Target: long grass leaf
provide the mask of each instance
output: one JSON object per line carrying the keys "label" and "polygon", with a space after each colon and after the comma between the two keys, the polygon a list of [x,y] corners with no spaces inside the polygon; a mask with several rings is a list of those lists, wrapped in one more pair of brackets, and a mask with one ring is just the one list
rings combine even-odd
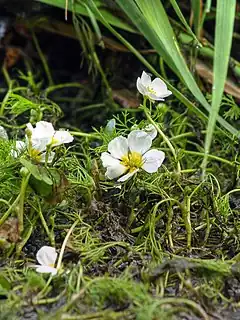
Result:
{"label": "long grass leaf", "polygon": [[236,0],[218,0],[217,3],[216,21],[215,30],[215,40],[214,63],[213,85],[212,90],[212,103],[211,110],[209,118],[205,143],[205,155],[202,166],[204,172],[207,165],[207,158],[210,148],[214,131],[215,126],[220,107],[226,79],[227,76],[228,66],[232,41],[233,30],[235,14],[236,4]]}
{"label": "long grass leaf", "polygon": [[[121,29],[125,30],[129,32],[135,33],[136,31],[133,27],[123,20],[117,16],[112,14],[110,11],[108,11],[106,6],[104,6],[104,1],[96,0],[95,0],[95,4],[99,9],[106,20],[112,25]],[[50,5],[63,9],[65,9],[66,4],[66,0],[37,0],[37,1]],[[80,14],[85,16],[89,16],[88,12],[85,6],[82,4],[76,1],[74,1],[74,9],[75,13]],[[72,5],[69,5],[73,2],[69,0],[69,3],[68,10],[72,11]]]}
{"label": "long grass leaf", "polygon": [[202,1],[200,0],[191,0],[192,8],[193,17],[193,21],[195,33],[198,39],[200,38],[201,29],[201,25],[202,7]]}
{"label": "long grass leaf", "polygon": [[178,5],[176,0],[170,0],[170,2],[176,13],[178,17],[187,31],[192,37],[196,42],[197,45],[201,47],[202,46],[201,44],[194,33],[193,32],[189,25],[188,24],[185,18]]}
{"label": "long grass leaf", "polygon": [[[116,0],[116,1],[122,9],[129,17],[140,31],[163,58],[168,65],[177,73],[187,86],[194,96],[203,106],[210,113],[210,107],[187,66],[186,62],[183,57],[180,50],[172,28],[167,15],[160,0]],[[226,121],[220,117],[218,117],[219,123],[227,130],[231,133],[237,135],[238,131],[234,128]]]}
{"label": "long grass leaf", "polygon": [[[129,42],[110,25],[104,18],[101,14],[101,13],[96,6],[93,0],[86,0],[86,1],[93,12],[101,22],[109,31],[113,33],[113,35],[127,47],[150,71],[151,72],[157,77],[158,77],[164,80],[168,87],[173,93],[189,110],[193,112],[197,115],[203,120],[207,120],[207,116],[199,109],[198,109],[194,103],[193,103],[178,90],[168,82],[168,80],[161,77],[161,76],[149,63]],[[223,125],[224,128],[225,122],[228,126],[228,124],[225,120],[220,117],[218,117],[218,121]],[[229,132],[234,131],[234,129],[237,134],[237,130],[232,127],[229,125],[230,127]]]}

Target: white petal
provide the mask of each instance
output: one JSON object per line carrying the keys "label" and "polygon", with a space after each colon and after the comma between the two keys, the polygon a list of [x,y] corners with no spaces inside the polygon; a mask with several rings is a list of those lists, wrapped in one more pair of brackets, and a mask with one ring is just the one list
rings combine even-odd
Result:
{"label": "white petal", "polygon": [[120,159],[125,155],[128,154],[128,142],[127,138],[123,137],[124,136],[120,136],[115,138],[108,144],[108,150],[111,155],[115,158]]}
{"label": "white petal", "polygon": [[101,159],[103,167],[116,166],[119,164],[120,164],[120,160],[117,159],[113,157],[107,152],[103,152],[101,155]]}
{"label": "white petal", "polygon": [[31,132],[33,132],[34,129],[31,123],[29,123],[26,125],[26,129],[30,131]]}
{"label": "white petal", "polygon": [[144,71],[143,70],[141,77],[141,82],[143,86],[147,87],[151,85],[151,76]]}
{"label": "white petal", "polygon": [[8,136],[6,131],[4,127],[2,126],[0,126],[0,139],[7,140],[8,140]]}
{"label": "white petal", "polygon": [[170,95],[171,93],[172,92],[168,90],[166,85],[160,78],[156,78],[152,81],[151,88],[156,92],[156,96],[160,98],[164,98]]}
{"label": "white petal", "polygon": [[25,142],[21,141],[16,141],[16,149],[20,151],[21,153],[26,147],[26,146]]}
{"label": "white petal", "polygon": [[159,96],[150,92],[149,91],[147,95],[150,100],[157,101],[164,101],[164,98],[163,97],[159,97]]}
{"label": "white petal", "polygon": [[[32,137],[31,140],[31,144],[32,148],[40,152],[42,152],[46,150],[48,144],[51,142],[52,138],[53,137],[43,137],[39,138],[35,137]],[[28,140],[28,139],[26,135],[26,140]]]}
{"label": "white petal", "polygon": [[45,266],[35,266],[37,267],[36,270],[37,272],[42,273],[51,273],[52,275],[56,275],[57,273],[57,269],[53,267]]}
{"label": "white petal", "polygon": [[117,180],[119,182],[123,182],[127,180],[131,177],[140,170],[138,169],[135,170],[130,173],[128,173]]}
{"label": "white petal", "polygon": [[56,146],[66,143],[70,143],[72,142],[74,138],[73,137],[68,131],[64,130],[58,130],[60,131],[56,131],[53,137],[53,141],[52,146]]}
{"label": "white petal", "polygon": [[152,140],[150,136],[145,132],[141,130],[133,130],[128,136],[128,142],[129,148],[131,152],[137,152],[141,154],[144,154],[150,148],[152,144]]}
{"label": "white petal", "polygon": [[44,246],[37,252],[36,257],[36,258],[39,263],[44,266],[54,266],[55,263],[57,258],[57,253],[55,248],[50,246]]}
{"label": "white petal", "polygon": [[147,93],[147,89],[142,83],[140,78],[138,76],[136,85],[138,90],[142,95],[146,95]]}
{"label": "white petal", "polygon": [[128,168],[127,168],[119,163],[119,164],[115,166],[111,166],[107,167],[107,170],[105,174],[106,177],[111,180],[116,178],[120,176],[126,172]]}
{"label": "white petal", "polygon": [[142,167],[143,169],[149,173],[151,173],[156,172],[163,162],[165,158],[165,156],[164,152],[154,149],[152,149],[145,153],[143,157],[144,163]]}
{"label": "white petal", "polygon": [[44,121],[40,121],[36,123],[36,127],[34,129],[34,135],[35,135],[40,138],[41,137],[53,137],[55,131],[53,127],[52,123]]}
{"label": "white petal", "polygon": [[25,151],[26,147],[26,146],[25,142],[21,141],[16,141],[15,148],[11,150],[11,153],[12,157],[17,158],[21,153]]}
{"label": "white petal", "polygon": [[[51,151],[48,155],[48,159],[47,163],[52,163],[53,160],[55,155],[55,154],[56,153]],[[41,163],[45,163],[46,153],[45,151],[42,155],[41,153],[41,157],[40,161]]]}
{"label": "white petal", "polygon": [[145,126],[143,130],[152,138],[152,140],[156,138],[158,132],[157,131],[157,130],[153,124],[150,124],[146,126],[146,128]]}

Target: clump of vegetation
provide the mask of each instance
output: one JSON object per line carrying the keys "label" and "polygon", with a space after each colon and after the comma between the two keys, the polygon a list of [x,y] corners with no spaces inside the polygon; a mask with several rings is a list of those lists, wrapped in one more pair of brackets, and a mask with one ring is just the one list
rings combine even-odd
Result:
{"label": "clump of vegetation", "polygon": [[[210,1],[193,3],[189,11],[183,1],[167,1],[166,7],[159,1],[133,1],[121,0],[104,2],[89,0],[67,4],[63,1],[42,0],[38,2],[64,8],[68,22],[35,18],[21,18],[21,28],[19,33],[19,19],[14,22],[15,32],[29,44],[12,61],[9,56],[10,44],[6,43],[6,53],[2,68],[4,82],[0,112],[0,274],[0,319],[104,319],[153,319],[232,319],[239,311],[239,231],[239,135],[238,131],[239,107],[239,89],[232,81],[233,77],[239,82],[239,62],[229,55],[233,36],[237,39],[238,31],[233,33],[234,20],[239,21],[239,11],[235,15],[236,1],[217,1],[216,9]],[[77,39],[80,43],[82,56],[81,76],[76,68],[80,57],[71,56]],[[53,50],[60,42],[64,48],[63,58]],[[50,51],[44,40],[59,38]],[[54,8],[53,18],[63,15],[63,10]],[[205,31],[215,26],[215,38]],[[66,53],[70,55],[66,60],[69,65],[63,66]],[[134,49],[133,43],[139,43],[138,49]],[[62,67],[58,70],[58,58]]]}

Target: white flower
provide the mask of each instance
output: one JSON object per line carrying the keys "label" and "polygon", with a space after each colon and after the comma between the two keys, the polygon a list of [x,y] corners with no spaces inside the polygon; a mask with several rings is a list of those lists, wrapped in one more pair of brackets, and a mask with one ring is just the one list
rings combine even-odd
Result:
{"label": "white flower", "polygon": [[6,131],[4,127],[2,126],[0,126],[0,140],[3,139],[4,140],[8,140],[8,136]]}
{"label": "white flower", "polygon": [[[74,138],[68,131],[64,130],[55,131],[52,124],[49,122],[43,121],[39,121],[41,122],[37,122],[35,128],[33,127],[31,123],[27,123],[26,134],[26,144],[22,142],[28,150],[30,157],[38,162],[45,162],[46,155],[47,153],[45,152],[49,146],[49,148],[72,142]],[[54,157],[55,153],[51,151],[48,154],[47,163],[51,163]],[[14,157],[18,156],[19,151],[16,153],[12,152]],[[23,145],[19,145],[19,147],[22,151]],[[19,150],[17,144],[16,146],[16,150]]]}
{"label": "white flower", "polygon": [[150,173],[156,172],[161,165],[165,157],[164,152],[155,149],[149,150],[152,144],[152,139],[150,135],[145,132],[141,130],[133,130],[128,136],[128,138],[121,136],[115,138],[109,143],[108,148],[108,152],[102,152],[101,158],[103,165],[107,170],[105,174],[107,178],[112,179],[123,176],[117,180],[121,182],[125,181],[135,174],[141,168]]}
{"label": "white flower", "polygon": [[151,76],[149,75],[144,71],[143,70],[141,77],[142,78],[138,77],[136,85],[138,90],[143,96],[147,96],[150,100],[160,100],[164,101],[164,97],[165,98],[172,94],[172,92],[168,90],[166,84],[159,78],[155,78],[152,82],[151,80]]}
{"label": "white flower", "polygon": [[50,273],[54,276],[57,272],[57,270],[54,266],[57,258],[57,254],[56,249],[50,246],[44,246],[40,248],[36,255],[37,262],[38,260],[39,265],[33,265],[33,267],[35,267],[37,272],[42,273]]}
{"label": "white flower", "polygon": [[16,158],[22,154],[20,153],[23,153],[25,151],[26,147],[26,143],[22,141],[16,141],[15,146],[15,148],[11,150],[11,153],[12,157]]}
{"label": "white flower", "polygon": [[[30,134],[30,137],[32,145],[34,149],[38,149],[40,151],[45,151],[48,145],[52,146],[52,147],[60,145],[65,143],[69,143],[73,141],[73,137],[68,131],[64,130],[55,131],[51,122],[41,121],[37,122],[35,128],[29,123],[27,125],[27,130]],[[27,136],[29,135],[28,133]]]}
{"label": "white flower", "polygon": [[156,127],[152,124],[150,124],[146,126],[142,129],[152,138],[153,141],[156,137],[157,135],[157,132],[158,134]]}

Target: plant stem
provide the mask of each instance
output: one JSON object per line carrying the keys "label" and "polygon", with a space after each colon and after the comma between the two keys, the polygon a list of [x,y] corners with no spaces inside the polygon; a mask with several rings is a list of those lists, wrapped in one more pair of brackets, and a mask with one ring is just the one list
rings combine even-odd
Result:
{"label": "plant stem", "polygon": [[0,220],[0,226],[2,225],[11,213],[11,212],[15,206],[16,206],[19,201],[20,197],[20,193],[15,200],[11,205],[7,211],[3,215]]}
{"label": "plant stem", "polygon": [[181,209],[185,226],[187,234],[187,248],[190,249],[191,249],[191,245],[192,231],[190,215],[190,199],[192,199],[188,196],[186,196],[186,198],[184,200],[184,205],[181,205]]}
{"label": "plant stem", "polygon": [[74,88],[85,89],[87,91],[86,85],[85,87],[83,84],[76,82],[74,82],[70,83],[72,82],[69,83],[61,84],[49,86],[45,91],[45,95],[47,96],[52,92],[58,90],[60,90],[66,88]]}
{"label": "plant stem", "polygon": [[32,223],[26,233],[25,235],[24,233],[23,240],[19,243],[17,244],[16,249],[16,256],[19,257],[21,253],[22,249],[25,245],[29,239],[32,233],[34,227],[36,223],[36,218],[34,222],[35,223]]}
{"label": "plant stem", "polygon": [[25,176],[23,176],[21,186],[20,193],[19,204],[18,213],[18,217],[19,233],[21,234],[24,229],[23,214],[24,216],[24,205],[25,195],[31,173],[29,173]]}
{"label": "plant stem", "polygon": [[158,132],[162,137],[164,141],[168,146],[173,155],[175,160],[177,164],[177,171],[180,176],[181,171],[181,167],[180,163],[177,159],[176,151],[175,150],[173,146],[168,138],[154,121],[151,116],[149,111],[145,105],[144,104],[143,109],[145,114],[147,119],[148,119],[151,124],[155,127]]}
{"label": "plant stem", "polygon": [[101,138],[98,134],[94,134],[93,132],[93,134],[81,132],[75,131],[70,131],[70,135],[71,134],[74,136],[84,137],[92,139],[97,139],[101,140]]}
{"label": "plant stem", "polygon": [[2,70],[3,74],[9,88],[11,85],[12,81],[9,75],[7,68],[6,69],[5,63],[2,68]]}
{"label": "plant stem", "polygon": [[[0,116],[3,116],[4,115],[5,107],[9,98],[9,97],[12,92],[12,86],[13,82],[11,81],[9,84],[9,88],[1,104],[0,111]],[[4,71],[4,68],[3,69]]]}
{"label": "plant stem", "polygon": [[55,247],[55,243],[54,234],[51,233],[46,222],[44,217],[42,211],[39,199],[37,199],[38,205],[38,213],[43,226],[48,236],[51,246]]}
{"label": "plant stem", "polygon": [[46,59],[39,45],[39,43],[34,31],[32,29],[32,38],[36,48],[38,54],[42,62],[43,66],[44,69],[50,86],[53,86],[54,84],[49,67],[48,66]]}

